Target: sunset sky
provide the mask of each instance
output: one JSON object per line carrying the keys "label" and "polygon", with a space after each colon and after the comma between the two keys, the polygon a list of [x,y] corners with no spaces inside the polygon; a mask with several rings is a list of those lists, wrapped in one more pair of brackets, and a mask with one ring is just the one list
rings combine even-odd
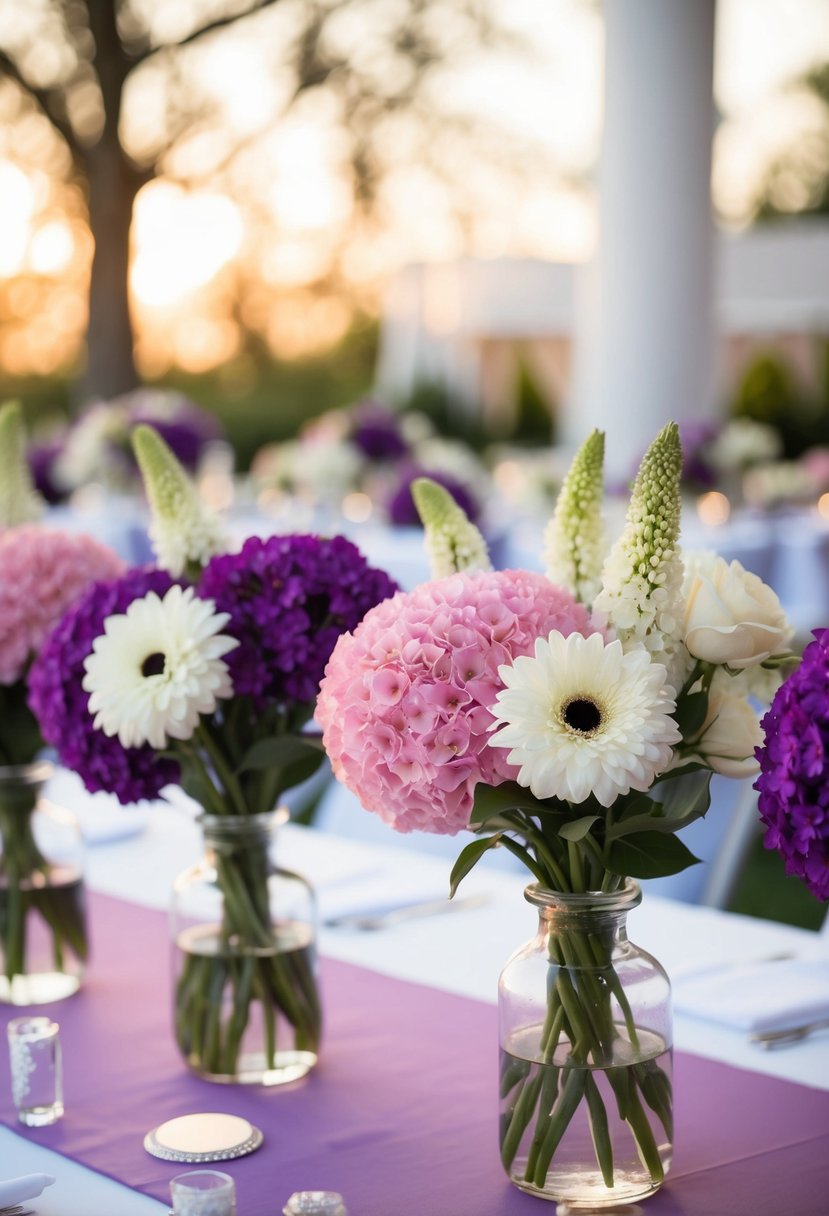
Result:
{"label": "sunset sky", "polygon": [[[533,51],[530,63],[503,53],[464,63],[441,75],[442,102],[455,110],[491,117],[505,139],[538,149],[538,173],[530,172],[518,206],[511,183],[492,166],[471,160],[464,170],[479,200],[473,225],[461,226],[453,216],[449,198],[415,161],[400,159],[383,188],[379,221],[372,229],[356,225],[336,132],[320,107],[302,106],[260,137],[234,163],[234,176],[193,182],[193,166],[211,165],[223,147],[249,140],[267,106],[279,104],[280,83],[270,72],[262,46],[239,26],[188,52],[190,64],[217,110],[218,127],[183,141],[170,159],[170,169],[190,179],[186,185],[163,177],[144,188],[136,201],[132,282],[142,368],[150,375],[176,363],[198,372],[231,358],[238,348],[241,323],[258,329],[276,353],[287,356],[308,352],[340,336],[351,318],[348,304],[304,288],[324,271],[344,233],[350,234],[341,274],[358,299],[371,303],[387,276],[406,262],[471,256],[526,256],[570,260],[588,258],[595,239],[595,199],[589,182],[600,142],[603,39],[599,6],[582,0],[500,0],[503,21],[528,36]],[[0,88],[0,290],[4,300],[0,361],[8,374],[47,372],[66,358],[81,333],[90,248],[79,191],[68,185],[60,152],[37,122],[15,123],[9,85]],[[740,224],[761,171],[776,154],[825,119],[816,107],[782,89],[793,76],[829,58],[829,0],[719,0],[715,86],[721,121],[715,144],[713,196],[724,219]],[[153,123],[153,80],[150,74],[127,94],[125,136],[138,147]],[[10,7],[0,0],[0,26]]]}

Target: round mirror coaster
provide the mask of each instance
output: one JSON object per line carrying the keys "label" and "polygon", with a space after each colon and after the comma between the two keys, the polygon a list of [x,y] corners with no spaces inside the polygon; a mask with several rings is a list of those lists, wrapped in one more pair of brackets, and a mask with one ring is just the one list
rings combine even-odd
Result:
{"label": "round mirror coaster", "polygon": [[263,1133],[242,1117],[218,1113],[197,1113],[178,1117],[161,1124],[145,1135],[144,1147],[148,1153],[162,1160],[192,1164],[230,1160],[254,1152],[263,1142]]}

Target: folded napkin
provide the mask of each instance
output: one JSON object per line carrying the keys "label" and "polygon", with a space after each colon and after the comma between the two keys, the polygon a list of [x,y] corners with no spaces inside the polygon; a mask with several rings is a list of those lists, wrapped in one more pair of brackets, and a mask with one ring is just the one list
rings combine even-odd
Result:
{"label": "folded napkin", "polygon": [[13,1206],[25,1200],[39,1196],[45,1188],[54,1184],[55,1178],[42,1173],[36,1173],[0,1181],[0,1212],[8,1207],[18,1210]]}
{"label": "folded napkin", "polygon": [[748,1033],[758,1033],[788,1029],[829,1016],[829,956],[716,965],[711,968],[677,976],[673,980],[674,1004],[676,1011]]}

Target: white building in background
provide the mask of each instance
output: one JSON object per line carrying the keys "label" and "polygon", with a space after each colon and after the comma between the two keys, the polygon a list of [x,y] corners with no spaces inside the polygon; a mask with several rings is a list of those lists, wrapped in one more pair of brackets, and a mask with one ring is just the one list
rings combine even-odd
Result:
{"label": "white building in background", "polygon": [[734,347],[761,334],[797,338],[814,331],[829,332],[829,229],[800,225],[727,237],[715,234],[710,194],[711,148],[714,130],[713,71],[716,0],[617,0],[605,5],[604,123],[598,173],[599,244],[590,263],[580,266],[504,261],[411,267],[392,285],[384,318],[376,390],[390,399],[405,397],[423,380],[441,384],[462,403],[487,415],[509,409],[517,348],[559,409],[558,435],[571,447],[593,426],[605,430],[610,471],[624,473],[665,420],[716,419],[722,407],[722,371],[732,364]]}
{"label": "white building in background", "polygon": [[[443,385],[461,409],[481,412],[489,419],[502,418],[514,408],[519,360],[523,359],[544,395],[557,404],[563,420],[571,419],[577,440],[591,424],[579,416],[579,401],[573,397],[572,371],[574,339],[578,326],[578,303],[589,273],[588,266],[525,260],[465,260],[454,263],[411,265],[390,284],[383,316],[375,388],[378,395],[390,401],[403,401],[423,382]],[[801,219],[735,234],[719,234],[715,243],[714,318],[718,337],[716,402],[720,405],[759,346],[781,349],[806,384],[816,375],[813,336],[829,336],[829,222]],[[633,411],[625,419],[632,454],[637,455],[652,436],[653,427]],[[608,412],[616,407],[611,393]],[[666,403],[669,417],[675,403]]]}

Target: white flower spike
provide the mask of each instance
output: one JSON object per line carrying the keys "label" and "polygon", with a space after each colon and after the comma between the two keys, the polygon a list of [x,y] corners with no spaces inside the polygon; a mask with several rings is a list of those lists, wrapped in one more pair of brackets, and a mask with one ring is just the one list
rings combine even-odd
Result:
{"label": "white flower spike", "polygon": [[142,424],[133,431],[132,442],[152,512],[150,536],[158,564],[176,578],[185,573],[195,578],[212,556],[228,551],[228,542],[218,518],[201,500],[193,483],[167,444],[151,426]]}
{"label": "white flower spike", "polygon": [[214,601],[198,599],[192,589],[173,585],[161,600],[153,591],[130,604],[125,614],[115,614],[106,619],[104,633],[95,639],[92,654],[85,661],[84,689],[91,694],[88,709],[95,717],[94,725],[108,736],[117,735],[123,747],[136,747],[147,743],[154,748],[165,748],[169,739],[191,739],[201,715],[213,713],[219,700],[233,696],[233,686],[223,656],[240,644],[237,640],[219,632],[230,618],[228,613],[214,613]]}
{"label": "white flower spike", "polygon": [[425,545],[431,561],[432,577],[436,579],[464,571],[492,569],[485,540],[480,532],[470,521],[463,510],[445,488],[428,478],[416,478],[411,487],[413,499],[425,529]]}
{"label": "white flower spike", "polygon": [[641,642],[657,659],[670,667],[681,645],[683,608],[682,599],[683,565],[678,546],[680,519],[680,481],[682,457],[678,426],[672,421],[660,431],[643,458],[632,492],[625,529],[608,556],[602,575],[602,588],[594,603],[594,610],[604,616],[626,649]]}
{"label": "white flower spike", "polygon": [[595,429],[576,454],[561,488],[553,515],[545,531],[543,552],[547,576],[553,582],[567,587],[580,602],[590,605],[600,589],[602,564],[605,554],[602,512],[603,488],[604,433]]}
{"label": "white flower spike", "polygon": [[33,484],[26,455],[26,440],[20,402],[10,400],[0,408],[0,528],[13,527],[38,520],[43,513],[45,505]]}

